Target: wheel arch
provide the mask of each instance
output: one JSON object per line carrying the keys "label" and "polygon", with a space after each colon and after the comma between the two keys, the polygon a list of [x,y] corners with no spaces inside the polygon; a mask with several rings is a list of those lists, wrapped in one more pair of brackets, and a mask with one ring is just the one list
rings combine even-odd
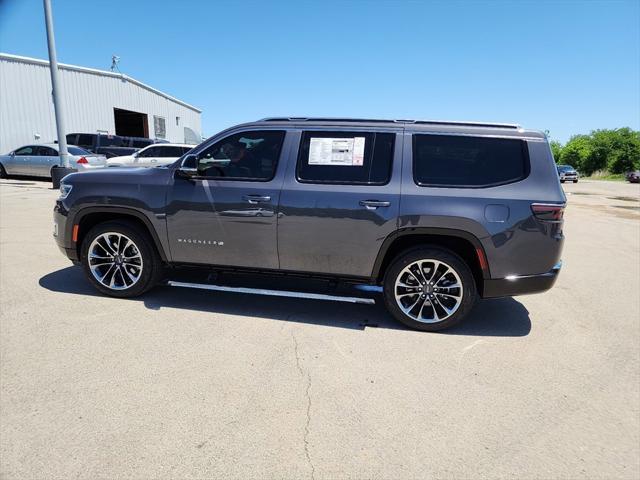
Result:
{"label": "wheel arch", "polygon": [[387,269],[392,261],[398,254],[411,248],[426,245],[443,247],[456,253],[470,266],[478,290],[482,295],[484,284],[484,280],[490,278],[489,270],[485,251],[479,239],[467,231],[442,228],[416,227],[412,228],[401,229],[389,235],[383,243],[376,259],[372,273],[372,283],[380,283]]}
{"label": "wheel arch", "polygon": [[89,231],[96,225],[107,221],[120,220],[126,220],[135,224],[148,234],[159,255],[163,262],[168,262],[168,258],[161,242],[155,229],[148,218],[144,214],[133,209],[118,207],[88,207],[79,211],[74,218],[73,224],[78,226],[77,238],[75,244],[76,253],[80,259],[80,249],[84,238]]}

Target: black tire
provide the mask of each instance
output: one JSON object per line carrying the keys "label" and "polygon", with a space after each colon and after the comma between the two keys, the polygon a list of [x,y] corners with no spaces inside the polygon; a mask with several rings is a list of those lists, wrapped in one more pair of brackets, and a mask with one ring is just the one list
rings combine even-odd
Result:
{"label": "black tire", "polygon": [[573,180],[573,183],[578,183],[578,180]]}
{"label": "black tire", "polygon": [[[90,282],[100,292],[113,297],[126,298],[138,296],[144,293],[156,285],[163,275],[163,264],[147,232],[134,223],[126,220],[115,220],[96,225],[86,234],[82,242],[81,251],[81,260],[84,272]],[[97,280],[92,272],[89,263],[89,249],[94,240],[107,232],[112,232],[127,237],[134,244],[135,250],[126,249],[129,253],[133,252],[140,255],[142,260],[142,268],[137,281],[130,286],[120,285],[120,289],[113,289]],[[119,279],[114,272],[113,274],[116,278],[116,282],[121,279],[124,283],[124,274],[120,273]],[[125,264],[119,264],[120,268],[127,268]]]}
{"label": "black tire", "polygon": [[0,165],[0,178],[4,179],[7,178],[8,178],[8,176],[4,167],[1,163]]}
{"label": "black tire", "polygon": [[[384,299],[387,310],[400,322],[413,329],[425,331],[437,331],[449,328],[463,320],[476,303],[478,296],[474,277],[469,267],[461,257],[449,250],[439,247],[424,246],[408,250],[400,254],[394,259],[385,273],[384,284]],[[395,285],[399,275],[401,275],[404,269],[419,260],[436,260],[443,263],[455,272],[462,284],[462,297],[456,310],[442,320],[429,323],[415,319],[404,313],[398,304],[395,295]],[[447,282],[448,272],[437,278],[435,284]],[[421,306],[417,316],[423,315]],[[425,303],[428,309],[430,304],[428,298]],[[438,295],[434,290],[433,294]]]}
{"label": "black tire", "polygon": [[565,183],[565,180],[560,180],[560,183]]}

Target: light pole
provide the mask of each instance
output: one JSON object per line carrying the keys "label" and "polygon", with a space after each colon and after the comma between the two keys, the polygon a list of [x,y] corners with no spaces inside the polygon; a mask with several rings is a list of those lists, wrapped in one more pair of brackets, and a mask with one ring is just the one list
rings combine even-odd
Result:
{"label": "light pole", "polygon": [[66,140],[64,125],[64,119],[58,68],[50,0],[43,0],[44,5],[50,68],[52,87],[52,92],[56,122],[60,160],[60,168],[52,168],[52,180],[54,188],[58,188],[61,177],[76,170],[70,169],[69,157]]}

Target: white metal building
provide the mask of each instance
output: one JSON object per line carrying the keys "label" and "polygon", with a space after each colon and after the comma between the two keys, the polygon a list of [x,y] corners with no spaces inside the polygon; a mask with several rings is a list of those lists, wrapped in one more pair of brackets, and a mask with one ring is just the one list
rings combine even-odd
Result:
{"label": "white metal building", "polygon": [[[163,139],[178,143],[199,143],[201,139],[201,110],[123,74],[63,64],[59,64],[61,91],[66,133],[100,133]],[[24,144],[52,142],[57,139],[49,65],[48,61],[0,53],[0,154],[4,154]]]}

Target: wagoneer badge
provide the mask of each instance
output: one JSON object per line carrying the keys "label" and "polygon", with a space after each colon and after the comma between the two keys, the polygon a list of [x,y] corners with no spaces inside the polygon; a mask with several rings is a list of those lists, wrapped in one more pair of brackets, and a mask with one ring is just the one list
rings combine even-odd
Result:
{"label": "wagoneer badge", "polygon": [[225,242],[221,241],[210,240],[192,239],[187,239],[179,238],[176,240],[180,243],[197,244],[204,245],[219,246],[223,246]]}

